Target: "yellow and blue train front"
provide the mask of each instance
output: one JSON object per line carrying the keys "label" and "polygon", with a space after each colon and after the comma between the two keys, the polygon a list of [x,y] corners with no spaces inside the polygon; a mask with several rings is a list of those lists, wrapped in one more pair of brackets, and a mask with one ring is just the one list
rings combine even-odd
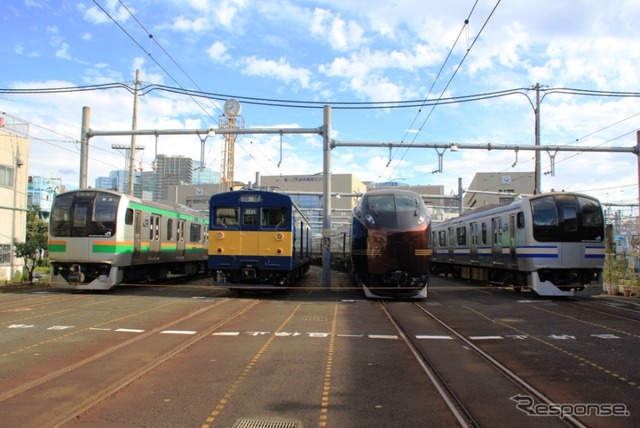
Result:
{"label": "yellow and blue train front", "polygon": [[229,230],[210,230],[209,235],[209,255],[208,266],[210,270],[218,271],[225,275],[227,281],[235,283],[274,283],[280,280],[283,271],[292,271],[294,264],[292,236],[291,231],[251,231]]}

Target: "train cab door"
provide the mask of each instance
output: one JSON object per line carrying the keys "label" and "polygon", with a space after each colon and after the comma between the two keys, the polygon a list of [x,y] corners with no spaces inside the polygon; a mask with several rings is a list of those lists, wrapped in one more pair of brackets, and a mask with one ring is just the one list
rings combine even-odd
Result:
{"label": "train cab door", "polygon": [[261,241],[265,234],[255,233],[260,230],[259,215],[260,208],[257,206],[247,206],[243,207],[241,215],[242,229],[240,233],[240,247],[239,245],[240,254],[246,256],[254,256],[259,255],[262,250],[267,243]]}
{"label": "train cab door", "polygon": [[134,233],[133,252],[132,256],[134,261],[139,260],[140,256],[141,245],[142,225],[142,216],[140,210],[135,210],[134,215]]}
{"label": "train cab door", "polygon": [[149,232],[149,260],[155,260],[159,259],[160,255],[160,250],[161,216],[153,213],[150,217]]}
{"label": "train cab door", "polygon": [[492,229],[492,252],[492,263],[495,265],[502,265],[504,264],[502,252],[501,233],[502,219],[497,217],[491,219]]}
{"label": "train cab door", "polygon": [[177,240],[177,251],[176,258],[184,258],[185,254],[185,220],[177,220],[177,232],[176,236]]}

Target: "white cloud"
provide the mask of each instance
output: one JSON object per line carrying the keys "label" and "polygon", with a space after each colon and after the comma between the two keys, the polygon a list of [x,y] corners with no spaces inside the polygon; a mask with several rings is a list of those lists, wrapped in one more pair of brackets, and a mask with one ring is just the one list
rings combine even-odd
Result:
{"label": "white cloud", "polygon": [[[105,5],[102,6],[106,11],[106,13],[96,5],[88,8],[82,3],[78,4],[78,8],[83,14],[86,20],[94,24],[103,24],[112,22],[112,18],[119,22],[123,22],[130,18],[130,13],[116,0],[107,0]],[[134,14],[136,13],[136,9],[129,6],[129,10]]]}
{"label": "white cloud", "polygon": [[64,42],[59,45],[59,46],[55,53],[56,57],[63,59],[70,60],[71,58],[69,51],[69,47],[68,43]]}
{"label": "white cloud", "polygon": [[243,59],[244,64],[243,73],[249,75],[272,78],[288,83],[297,83],[300,87],[305,88],[309,87],[312,74],[308,69],[292,67],[285,58],[281,58],[277,61],[261,59],[252,56]]}
{"label": "white cloud", "polygon": [[356,48],[364,42],[364,30],[358,23],[352,20],[348,22],[337,16],[335,16],[329,11],[324,9],[316,8],[313,12],[311,19],[311,34],[319,38],[326,39],[334,50],[342,51]]}
{"label": "white cloud", "polygon": [[211,59],[217,62],[221,62],[222,63],[228,61],[231,57],[227,52],[227,48],[225,44],[219,41],[215,41],[207,50],[207,53]]}
{"label": "white cloud", "polygon": [[182,16],[178,16],[180,17],[176,17],[171,27],[172,30],[182,32],[201,32],[212,29],[212,25],[207,17],[199,17],[195,19],[189,19]]}

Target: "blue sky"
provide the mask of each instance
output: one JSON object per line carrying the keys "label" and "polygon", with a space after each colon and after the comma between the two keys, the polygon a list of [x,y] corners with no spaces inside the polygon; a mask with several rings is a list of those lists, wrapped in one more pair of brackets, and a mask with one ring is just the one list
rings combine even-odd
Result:
{"label": "blue sky", "polygon": [[[539,2],[483,0],[405,0],[397,2],[370,0],[280,1],[258,0],[105,0],[85,1],[7,0],[0,11],[1,53],[0,88],[12,90],[124,83],[132,86],[138,68],[144,85],[154,84],[240,97],[334,104],[332,117],[333,137],[341,141],[446,142],[533,145],[534,141],[533,86],[539,82],[546,89],[563,87],[593,91],[640,92],[640,3],[633,1],[544,0]],[[48,94],[0,93],[0,110],[31,123],[30,174],[59,177],[67,184],[77,186],[82,106],[90,106],[92,130],[125,130],[131,127],[133,96],[118,88],[99,91]],[[439,165],[435,149],[405,149],[390,151],[386,148],[337,148],[332,151],[333,173],[354,173],[362,180],[386,181],[394,178],[410,184],[444,184],[446,194],[456,189],[459,176],[466,188],[476,172],[533,171],[533,152],[514,153],[507,151],[464,150],[444,153],[442,173],[432,173]],[[541,106],[541,145],[634,147],[640,123],[640,99],[545,93]],[[632,154],[558,152],[554,175],[542,175],[542,190],[560,189],[590,193],[605,202],[637,203],[637,158]],[[281,161],[279,136],[249,135],[238,138],[236,149],[235,180],[253,181],[257,171],[264,175],[317,173],[322,171],[322,141],[318,135],[284,135]],[[140,98],[138,129],[216,128],[223,103],[154,89]],[[246,127],[319,127],[322,123],[322,110],[258,105],[242,102]],[[340,109],[338,104],[417,100],[467,96],[523,88],[519,94],[485,100],[421,108]],[[125,166],[123,154],[110,148],[112,144],[128,144],[129,138],[92,138],[88,182]],[[158,153],[200,157],[200,140],[195,136],[158,138]],[[221,137],[207,138],[204,162],[212,169],[220,169]],[[139,137],[137,143],[147,146],[135,159],[148,171],[154,158],[155,138]],[[542,154],[542,169],[550,171],[550,157]]]}

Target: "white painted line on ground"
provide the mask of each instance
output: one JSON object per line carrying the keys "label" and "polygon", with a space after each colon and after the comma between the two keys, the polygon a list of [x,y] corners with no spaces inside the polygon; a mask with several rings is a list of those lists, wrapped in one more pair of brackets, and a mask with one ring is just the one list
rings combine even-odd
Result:
{"label": "white painted line on ground", "polygon": [[398,336],[396,335],[383,335],[371,334],[373,335],[368,335],[369,338],[374,339],[389,339],[393,340],[394,339],[398,339]]}
{"label": "white painted line on ground", "polygon": [[166,330],[159,333],[162,334],[171,334],[188,335],[192,335],[198,333],[195,331],[191,331],[173,330]]}
{"label": "white painted line on ground", "polygon": [[121,329],[116,329],[115,331],[119,332],[123,332],[140,333],[145,332],[145,330],[137,329],[133,329],[119,328]]}
{"label": "white painted line on ground", "polygon": [[504,338],[501,336],[470,336],[469,338],[472,340],[500,340]]}
{"label": "white painted line on ground", "polygon": [[433,340],[451,340],[454,338],[453,337],[446,335],[416,335],[416,339]]}
{"label": "white painted line on ground", "polygon": [[211,334],[214,336],[237,336],[241,333],[237,332],[215,332]]}

